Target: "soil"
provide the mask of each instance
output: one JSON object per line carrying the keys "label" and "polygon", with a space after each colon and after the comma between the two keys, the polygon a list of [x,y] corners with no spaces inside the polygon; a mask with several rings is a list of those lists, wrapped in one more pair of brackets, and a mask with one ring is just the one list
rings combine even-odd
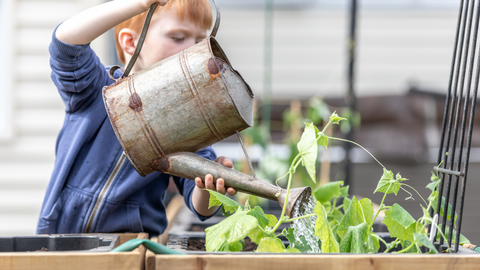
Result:
{"label": "soil", "polygon": [[205,230],[204,226],[194,225],[192,225],[188,231],[198,231],[205,232]]}
{"label": "soil", "polygon": [[[190,251],[206,251],[205,244],[205,240],[203,239],[188,239],[188,243],[187,250]],[[258,245],[252,242],[251,241],[249,238],[246,238],[245,241],[245,246],[242,251],[255,251]]]}

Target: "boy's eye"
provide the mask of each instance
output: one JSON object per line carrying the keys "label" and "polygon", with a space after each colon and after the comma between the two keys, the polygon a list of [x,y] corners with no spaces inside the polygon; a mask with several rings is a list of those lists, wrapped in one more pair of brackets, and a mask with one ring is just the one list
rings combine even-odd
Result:
{"label": "boy's eye", "polygon": [[177,42],[180,42],[185,40],[185,37],[172,37],[173,40]]}

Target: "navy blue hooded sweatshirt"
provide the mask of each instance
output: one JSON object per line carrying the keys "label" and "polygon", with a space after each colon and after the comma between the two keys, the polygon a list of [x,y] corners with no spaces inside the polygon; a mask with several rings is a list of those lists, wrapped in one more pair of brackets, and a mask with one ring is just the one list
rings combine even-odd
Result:
{"label": "navy blue hooded sweatshirt", "polygon": [[[56,142],[56,157],[54,169],[47,188],[37,227],[37,234],[100,232],[147,232],[151,235],[161,234],[167,226],[165,207],[163,203],[164,193],[168,185],[170,176],[159,172],[152,173],[145,177],[139,175],[125,156],[107,116],[102,97],[102,88],[113,83],[108,74],[108,69],[103,66],[89,45],[70,45],[57,40],[54,33],[49,49],[50,53],[51,77],[59,92],[66,108],[65,120]],[[196,214],[192,205],[191,196],[195,185],[194,181],[174,176],[174,182],[185,199],[186,205]],[[216,158],[214,151],[209,147],[198,152],[197,154],[211,160]],[[197,214],[202,221],[207,218]],[[114,76],[120,77],[120,69]]]}

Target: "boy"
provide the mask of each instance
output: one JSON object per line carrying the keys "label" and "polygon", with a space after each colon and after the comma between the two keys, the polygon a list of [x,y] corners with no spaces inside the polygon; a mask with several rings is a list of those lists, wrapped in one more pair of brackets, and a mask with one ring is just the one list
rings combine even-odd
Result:
{"label": "boy", "polygon": [[[55,165],[42,207],[37,227],[37,234],[109,232],[148,232],[151,236],[161,234],[167,225],[164,205],[162,201],[170,176],[156,171],[142,179],[125,156],[112,128],[106,113],[101,93],[103,86],[114,83],[108,76],[108,69],[103,66],[89,46],[90,42],[114,26],[118,25],[115,29],[118,55],[124,64],[128,63],[136,47],[145,16],[145,12],[155,2],[159,3],[140,54],[131,73],[137,72],[196,43],[206,37],[206,31],[213,21],[208,0],[169,0],[132,0],[115,0],[89,9],[75,16],[58,26],[53,35],[50,47],[52,78],[66,106],[65,121],[57,139]],[[204,185],[199,177],[193,181],[177,177],[173,178],[188,207],[202,220],[214,214],[218,208],[208,209],[209,194],[204,188],[233,195],[237,192],[232,188],[225,188],[223,179],[219,179],[214,186],[212,175],[207,174]],[[232,168],[231,160],[224,157],[217,158],[213,150],[208,146],[197,154]],[[119,78],[122,74],[118,69],[114,77]]]}

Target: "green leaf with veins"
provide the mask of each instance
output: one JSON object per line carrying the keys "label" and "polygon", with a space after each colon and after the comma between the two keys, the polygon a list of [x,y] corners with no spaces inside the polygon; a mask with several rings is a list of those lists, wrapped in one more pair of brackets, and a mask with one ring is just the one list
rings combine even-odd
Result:
{"label": "green leaf with veins", "polygon": [[345,253],[365,253],[365,243],[369,234],[368,231],[369,225],[365,222],[355,226],[349,226],[347,232],[345,236],[342,240],[340,244],[340,252]]}
{"label": "green leaf with veins", "polygon": [[302,163],[309,175],[312,180],[316,183],[316,162],[318,154],[318,147],[316,141],[316,133],[315,131],[316,127],[311,123],[306,123],[305,122],[306,126],[299,142],[297,145],[297,147],[301,156]]}
{"label": "green leaf with veins", "polygon": [[315,225],[315,235],[322,241],[321,248],[323,253],[339,253],[339,247],[329,223],[327,217],[325,207],[320,203],[318,201],[314,209],[314,213],[318,216]]}
{"label": "green leaf with veins", "polygon": [[[413,217],[405,210],[399,205],[396,202],[391,208],[385,211],[385,216],[382,222],[387,226],[389,232],[392,237],[398,237],[399,239],[406,240],[412,242],[414,241],[413,237],[413,233],[417,233],[417,223]],[[419,230],[422,226],[418,226]]]}
{"label": "green leaf with veins", "polygon": [[228,242],[230,245],[242,239],[244,239],[251,230],[257,227],[258,223],[257,219],[255,217],[248,215],[248,211],[238,208],[238,210],[232,215],[213,226],[209,227],[205,230],[206,234],[206,251],[216,251],[220,247],[226,243],[223,242]]}
{"label": "green leaf with veins", "polygon": [[367,239],[366,244],[366,252],[369,253],[378,253],[378,251],[380,247],[379,238],[377,234],[373,232],[370,232]]}
{"label": "green leaf with veins", "polygon": [[344,182],[342,181],[334,181],[325,184],[321,186],[314,190],[313,194],[316,199],[323,204],[324,203],[329,201],[335,197],[339,197],[340,195],[340,189]]}
{"label": "green leaf with veins", "polygon": [[404,181],[409,179],[403,178],[402,178],[400,174],[397,174],[396,180],[392,171],[389,171],[384,168],[383,170],[383,174],[374,192],[374,193],[378,192],[382,192],[387,194],[392,193],[397,194],[401,186],[401,181]]}
{"label": "green leaf with veins", "polygon": [[269,220],[266,216],[262,208],[258,206],[255,206],[249,213],[249,215],[254,216],[257,220],[260,227],[264,228],[269,224]]}
{"label": "green leaf with veins", "polygon": [[346,197],[345,197],[343,201],[343,206],[344,212],[348,209],[350,205],[352,200],[350,198]]}
{"label": "green leaf with veins", "polygon": [[260,242],[256,250],[256,252],[266,252],[279,253],[283,253],[285,250],[285,246],[284,246],[282,241],[278,238],[266,237],[268,238],[263,238]]}
{"label": "green leaf with veins", "polygon": [[430,241],[428,237],[421,233],[415,233],[413,234],[414,238],[418,241],[418,243],[428,248],[435,253],[439,253],[435,247]]}
{"label": "green leaf with veins", "polygon": [[356,226],[364,222],[370,223],[373,218],[373,206],[371,202],[367,197],[359,201],[354,196],[339,225],[337,229],[337,234],[343,239],[347,233],[349,226]]}
{"label": "green leaf with veins", "polygon": [[347,119],[339,116],[337,116],[339,115],[334,112],[329,118],[332,123],[335,124],[340,124],[338,123],[342,120],[346,120]]}
{"label": "green leaf with veins", "polygon": [[223,206],[224,210],[231,213],[235,213],[239,207],[243,209],[245,208],[242,205],[226,196],[213,190],[205,189],[206,190],[210,193],[209,204],[209,208],[216,206],[221,206],[223,203]]}

